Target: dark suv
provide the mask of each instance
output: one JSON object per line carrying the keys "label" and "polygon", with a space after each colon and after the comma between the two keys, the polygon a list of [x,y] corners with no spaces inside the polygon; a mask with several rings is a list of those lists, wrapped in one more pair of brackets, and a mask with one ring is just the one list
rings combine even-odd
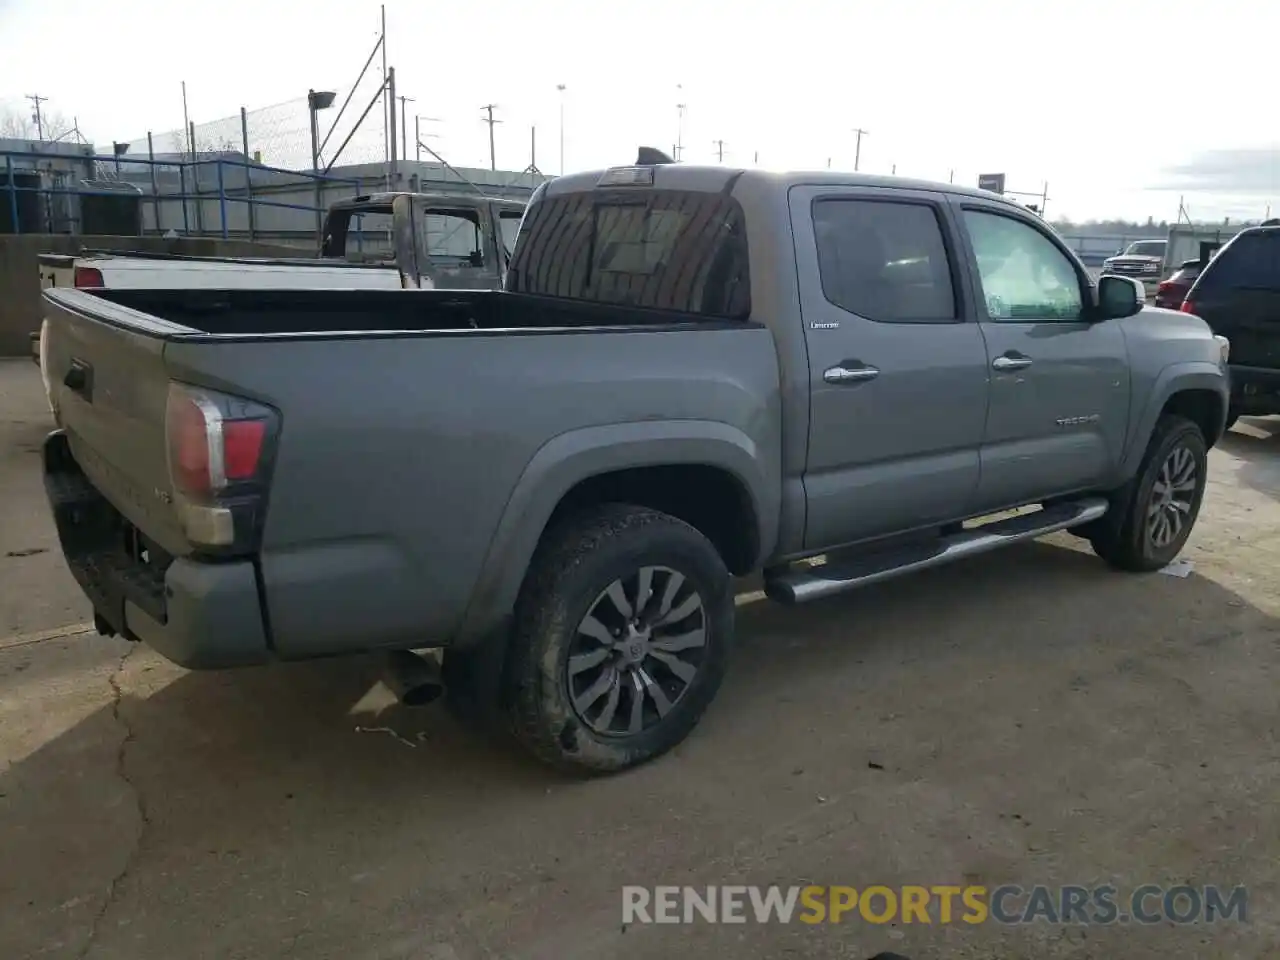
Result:
{"label": "dark suv", "polygon": [[1246,229],[1230,240],[1205,267],[1182,303],[1181,311],[1201,316],[1216,333],[1230,339],[1231,402],[1228,426],[1240,415],[1266,415],[1280,413],[1280,220],[1270,220],[1260,226]]}

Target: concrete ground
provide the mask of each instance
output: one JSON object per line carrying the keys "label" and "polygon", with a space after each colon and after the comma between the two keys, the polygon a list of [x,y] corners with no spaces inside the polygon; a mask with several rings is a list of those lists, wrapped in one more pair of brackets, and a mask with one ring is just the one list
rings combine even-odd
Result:
{"label": "concrete ground", "polygon": [[[35,366],[22,360],[0,366],[0,958],[252,958],[644,960],[684,956],[865,958],[883,949],[926,958],[1276,957],[1280,847],[1277,687],[1280,682],[1280,421],[1244,420],[1211,457],[1212,481],[1188,556],[1196,567],[1188,578],[1113,574],[1066,534],[791,612],[743,595],[737,657],[722,693],[693,737],[667,758],[620,777],[579,783],[546,772],[512,749],[475,738],[435,706],[416,712],[386,706],[368,663],[348,660],[210,674],[184,673],[149,651],[85,632],[89,610],[62,564],[39,487],[37,446],[47,427]],[[1128,890],[1142,883],[1248,885],[1248,922],[1189,926],[909,925],[622,926],[620,889],[627,884],[1112,884]]]}

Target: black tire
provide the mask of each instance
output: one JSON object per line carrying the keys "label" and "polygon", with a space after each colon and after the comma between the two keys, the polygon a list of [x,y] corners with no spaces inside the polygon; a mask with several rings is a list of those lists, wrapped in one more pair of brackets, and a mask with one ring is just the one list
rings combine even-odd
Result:
{"label": "black tire", "polygon": [[[1206,484],[1207,446],[1200,428],[1190,420],[1174,415],[1164,415],[1156,424],[1136,476],[1112,496],[1112,504],[1107,514],[1090,527],[1088,536],[1095,553],[1115,568],[1135,572],[1148,572],[1160,569],[1177,557],[1195,524]],[[1148,513],[1153,505],[1153,497],[1165,495],[1156,491],[1162,473],[1180,450],[1189,453],[1195,468],[1193,484],[1182,510],[1183,524],[1167,542],[1158,542],[1148,527]]]}
{"label": "black tire", "polygon": [[[728,664],[733,635],[734,608],[732,580],[717,550],[699,531],[676,518],[649,509],[625,505],[608,505],[573,516],[543,537],[518,600],[509,671],[513,689],[512,722],[516,737],[543,762],[566,771],[596,773],[617,771],[652,760],[682,741],[694,728],[719,688]],[[600,607],[614,585],[628,595],[637,621],[655,621],[644,629],[644,644],[671,645],[703,631],[697,650],[678,649],[698,660],[692,677],[684,682],[664,665],[673,655],[661,650],[662,662],[619,639],[603,644],[583,629],[598,627],[617,606]],[[604,689],[586,707],[605,701],[594,719],[582,704],[591,694],[579,689],[575,707],[573,687],[591,679],[593,670],[599,674],[587,690]],[[655,613],[659,605],[674,615],[687,606],[695,593],[699,604],[685,619],[666,624]],[[636,698],[643,728],[635,733],[610,731],[614,723],[632,724]],[[678,639],[661,632],[692,622],[693,629]],[[604,655],[606,662],[581,669],[582,661]],[[579,671],[571,678],[569,657],[574,650]],[[667,703],[667,711],[659,717],[658,695]],[[642,577],[650,589],[638,601]],[[627,655],[642,657],[633,663],[622,662]]]}

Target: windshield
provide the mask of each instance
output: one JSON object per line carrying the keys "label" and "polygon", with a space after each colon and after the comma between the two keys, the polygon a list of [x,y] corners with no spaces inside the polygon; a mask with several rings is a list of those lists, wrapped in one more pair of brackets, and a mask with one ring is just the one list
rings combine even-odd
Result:
{"label": "windshield", "polygon": [[1138,241],[1130,244],[1125,251],[1126,255],[1138,256],[1161,257],[1165,254],[1166,241],[1153,240],[1151,241]]}

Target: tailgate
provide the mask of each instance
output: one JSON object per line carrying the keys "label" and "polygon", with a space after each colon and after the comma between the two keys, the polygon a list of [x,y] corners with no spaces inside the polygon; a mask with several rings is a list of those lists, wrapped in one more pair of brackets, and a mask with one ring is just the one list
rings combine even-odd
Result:
{"label": "tailgate", "polygon": [[74,458],[92,485],[133,525],[171,554],[179,555],[191,552],[174,503],[167,461],[165,416],[169,381],[163,358],[166,333],[189,332],[181,327],[73,289],[46,290],[45,367],[53,399]]}

